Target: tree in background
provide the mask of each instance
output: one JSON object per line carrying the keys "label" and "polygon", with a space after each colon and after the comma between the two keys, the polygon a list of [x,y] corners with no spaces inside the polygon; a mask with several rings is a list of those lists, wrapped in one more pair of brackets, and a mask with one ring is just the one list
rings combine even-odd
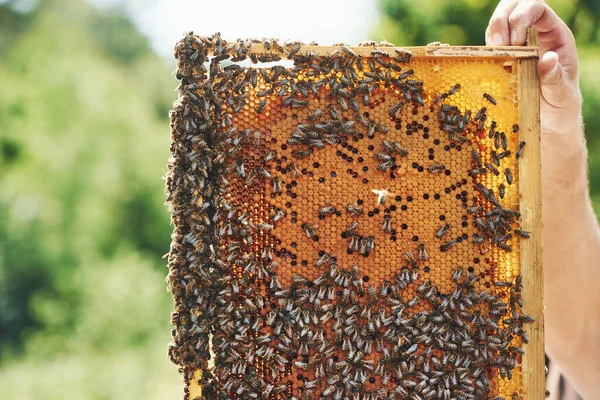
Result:
{"label": "tree in background", "polygon": [[0,383],[2,398],[29,399],[159,399],[180,397],[181,379],[166,355],[172,299],[165,289],[166,262],[160,258],[168,251],[170,233],[169,216],[164,203],[164,181],[160,180],[166,169],[170,139],[168,116],[177,82],[170,74],[172,69],[153,52],[146,39],[120,9],[99,11],[86,0],[0,0],[0,220]]}

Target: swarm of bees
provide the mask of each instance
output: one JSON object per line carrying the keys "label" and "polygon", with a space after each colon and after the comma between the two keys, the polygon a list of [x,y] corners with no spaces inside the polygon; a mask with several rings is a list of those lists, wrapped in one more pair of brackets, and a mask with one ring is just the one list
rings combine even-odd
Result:
{"label": "swarm of bees", "polygon": [[[202,369],[202,399],[448,399],[500,399],[489,382],[497,377],[511,379],[529,339],[524,326],[534,321],[522,312],[521,276],[509,281],[495,281],[488,291],[477,289],[480,276],[458,265],[451,273],[452,291],[442,290],[424,273],[435,253],[450,253],[469,241],[450,236],[455,226],[443,221],[426,241],[415,237],[415,249],[398,249],[404,264],[389,266],[390,276],[377,285],[368,285],[368,262],[377,252],[380,236],[395,237],[403,222],[393,216],[392,202],[402,195],[380,188],[368,190],[383,210],[377,232],[369,231],[360,220],[378,214],[361,201],[348,204],[323,203],[309,215],[298,215],[292,206],[291,179],[301,180],[309,174],[302,166],[324,149],[365,140],[373,140],[373,173],[394,175],[411,155],[411,148],[397,140],[379,138],[388,134],[387,123],[370,117],[365,110],[377,100],[377,92],[386,88],[399,94],[386,113],[393,122],[408,108],[435,107],[441,137],[454,146],[466,145],[474,135],[490,136],[495,148],[490,157],[473,149],[469,176],[481,200],[476,204],[464,207],[477,231],[468,240],[484,254],[490,251],[512,252],[514,238],[530,238],[530,233],[519,228],[520,212],[502,204],[508,186],[513,184],[507,135],[497,125],[486,106],[472,112],[448,103],[462,88],[458,82],[434,98],[411,67],[411,53],[384,43],[365,42],[359,46],[372,49],[365,58],[344,44],[327,57],[304,51],[302,43],[271,39],[226,41],[218,34],[203,37],[187,33],[174,50],[178,61],[179,97],[171,113],[172,145],[166,184],[174,229],[169,257],[169,287],[175,299],[173,342],[168,352],[189,385],[197,369]],[[260,129],[236,127],[237,114],[263,115],[276,112],[275,104],[290,115],[313,106],[310,101],[318,95],[329,99],[296,122],[282,146],[290,147],[289,159],[267,145],[270,139]],[[300,267],[287,286],[277,273],[288,254],[275,238],[278,226],[290,218],[306,241],[320,247],[312,266],[320,272],[310,280]],[[273,198],[290,194],[289,207],[271,207],[263,216],[228,194],[233,182],[248,189],[259,186]],[[343,265],[324,243],[332,240],[318,228],[341,217],[350,220],[337,234],[348,256],[361,256],[365,266]],[[421,168],[424,173],[437,177],[451,173],[447,164],[434,162]],[[237,63],[248,59],[255,64],[293,60],[293,66],[245,67]],[[486,187],[480,179],[488,173],[504,180],[497,188]],[[488,93],[482,94],[488,108],[499,103]],[[524,157],[525,142],[519,142],[514,158]],[[514,391],[512,400],[522,398]],[[193,398],[186,388],[186,400]]]}

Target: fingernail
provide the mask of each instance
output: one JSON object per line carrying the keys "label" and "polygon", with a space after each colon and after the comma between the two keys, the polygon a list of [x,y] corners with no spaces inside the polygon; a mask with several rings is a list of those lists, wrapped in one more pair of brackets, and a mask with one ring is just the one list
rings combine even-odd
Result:
{"label": "fingernail", "polygon": [[495,46],[501,46],[503,43],[503,38],[501,34],[497,33],[493,35],[492,40],[492,44]]}
{"label": "fingernail", "polygon": [[512,46],[513,45],[515,44],[518,38],[518,35],[516,30],[512,30],[511,33],[510,38]]}

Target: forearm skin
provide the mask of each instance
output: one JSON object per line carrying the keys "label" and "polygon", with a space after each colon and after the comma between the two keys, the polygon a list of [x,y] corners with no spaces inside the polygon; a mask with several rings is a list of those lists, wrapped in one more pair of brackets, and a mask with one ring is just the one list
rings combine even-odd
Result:
{"label": "forearm skin", "polygon": [[587,168],[587,153],[583,133],[583,128],[581,124],[570,132],[543,132],[542,145],[543,193],[543,222],[546,348],[549,355],[558,363],[565,374],[586,400],[600,399],[600,238],[598,224],[590,201]]}

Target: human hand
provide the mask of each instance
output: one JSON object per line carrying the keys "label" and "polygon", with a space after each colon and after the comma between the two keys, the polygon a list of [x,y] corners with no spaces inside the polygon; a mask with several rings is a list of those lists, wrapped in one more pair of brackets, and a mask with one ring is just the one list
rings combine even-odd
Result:
{"label": "human hand", "polygon": [[[541,125],[543,145],[553,143],[562,147],[566,144],[583,144],[583,132],[581,128],[581,98],[578,75],[578,60],[575,39],[569,28],[543,0],[501,0],[491,18],[486,33],[486,44],[495,46],[524,45],[526,38],[526,30],[530,25],[539,31],[540,55],[538,66],[538,73],[541,85]],[[574,141],[574,132],[580,132],[578,139]]]}

